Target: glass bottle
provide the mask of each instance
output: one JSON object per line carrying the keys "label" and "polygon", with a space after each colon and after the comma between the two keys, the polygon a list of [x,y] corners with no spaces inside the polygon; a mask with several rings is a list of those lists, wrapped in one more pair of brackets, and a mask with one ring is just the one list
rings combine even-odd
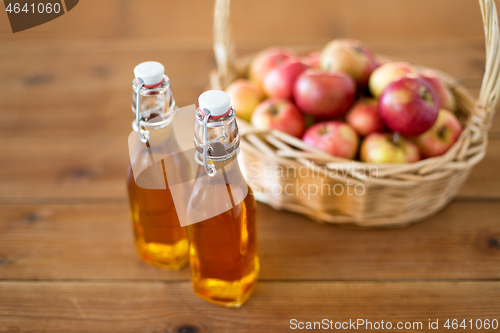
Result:
{"label": "glass bottle", "polygon": [[[230,307],[240,307],[249,297],[255,284],[259,271],[259,260],[257,255],[256,232],[256,207],[253,194],[242,175],[238,164],[237,155],[239,144],[239,138],[234,109],[230,105],[229,95],[221,91],[207,91],[200,96],[196,115],[195,136],[195,146],[201,161],[193,187],[193,191],[188,208],[192,221],[202,221],[188,225],[188,234],[190,245],[190,261],[194,291],[200,297],[210,302]],[[207,172],[218,172],[219,182],[208,176]],[[227,210],[222,209],[224,197],[230,199]],[[211,208],[220,210],[216,216]],[[202,157],[206,146],[206,159]]]}
{"label": "glass bottle", "polygon": [[[131,135],[136,135],[140,137],[142,142],[131,156],[131,163],[128,168],[127,183],[131,213],[135,237],[135,246],[140,257],[145,261],[159,267],[178,270],[188,263],[188,244],[186,228],[181,228],[167,180],[164,160],[152,164],[151,156],[154,149],[159,147],[170,155],[175,155],[169,162],[175,162],[174,169],[181,171],[186,169],[182,167],[188,162],[182,160],[183,154],[177,154],[180,150],[171,122],[174,115],[175,101],[170,86],[169,78],[164,74],[164,67],[156,62],[146,62],[138,65],[134,70],[136,77],[133,81],[133,89],[132,110],[136,116],[133,126],[134,131]],[[156,147],[153,148],[149,138],[161,133],[159,142],[155,142]],[[135,113],[138,98],[139,97],[139,114]],[[138,170],[142,170],[138,176],[133,174]],[[136,94],[140,90],[140,96]]]}

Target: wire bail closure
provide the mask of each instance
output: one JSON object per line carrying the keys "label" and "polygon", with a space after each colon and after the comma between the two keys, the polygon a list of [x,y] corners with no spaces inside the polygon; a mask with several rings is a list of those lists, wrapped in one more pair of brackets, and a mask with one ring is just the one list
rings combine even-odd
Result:
{"label": "wire bail closure", "polygon": [[214,164],[209,165],[207,161],[208,147],[208,138],[207,129],[208,125],[207,125],[211,112],[207,109],[202,109],[205,114],[203,121],[203,163],[205,171],[209,177],[213,177],[216,175],[217,171]]}
{"label": "wire bail closure", "polygon": [[144,80],[140,78],[136,78],[139,83],[137,86],[136,91],[136,118],[135,120],[138,134],[141,141],[141,142],[146,143],[149,139],[149,131],[141,128],[140,125],[140,91],[141,89],[144,85]]}

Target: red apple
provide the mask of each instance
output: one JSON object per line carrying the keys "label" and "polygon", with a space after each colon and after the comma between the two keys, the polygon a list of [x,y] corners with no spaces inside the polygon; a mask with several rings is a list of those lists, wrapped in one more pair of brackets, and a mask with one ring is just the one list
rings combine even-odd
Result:
{"label": "red apple", "polygon": [[379,100],[378,108],[380,116],[387,127],[394,132],[398,132],[405,136],[416,136],[421,134],[430,129],[434,124],[438,116],[439,110],[439,103],[436,95],[432,87],[423,80],[414,75],[409,75],[393,82],[385,89]]}
{"label": "red apple", "polygon": [[260,91],[253,82],[244,79],[240,79],[231,83],[225,90],[231,98],[231,104],[235,110],[237,116],[247,121],[250,121],[253,112],[262,99],[262,95]]}
{"label": "red apple", "polygon": [[359,144],[359,138],[355,131],[348,125],[341,122],[329,121],[316,124],[307,130],[303,137],[304,142],[323,151],[335,156],[344,158],[353,159],[356,155]]}
{"label": "red apple", "polygon": [[374,163],[412,163],[420,160],[420,156],[418,148],[414,143],[393,133],[372,133],[363,140],[360,151],[360,157],[363,162]]}
{"label": "red apple", "polygon": [[380,97],[383,92],[388,85],[394,81],[408,74],[419,72],[415,67],[408,63],[404,62],[390,62],[382,65],[374,70],[369,80],[369,89],[372,96],[376,98]]}
{"label": "red apple", "polygon": [[293,103],[286,100],[274,98],[270,98],[259,104],[252,115],[251,122],[255,128],[263,130],[279,130],[296,137],[300,137],[304,131],[306,126],[304,117]]}
{"label": "red apple", "polygon": [[273,69],[265,76],[263,84],[264,91],[268,96],[285,99],[291,99],[293,95],[293,86],[298,76],[310,66],[296,59],[289,59],[279,66]]}
{"label": "red apple", "polygon": [[342,71],[350,75],[356,82],[360,86],[366,86],[367,83],[370,76],[377,66],[373,53],[363,44],[360,41],[348,39],[338,39],[332,41],[325,46],[321,53],[320,63],[323,70],[331,72]]}
{"label": "red apple", "polygon": [[250,65],[249,74],[249,78],[256,83],[258,87],[262,89],[263,80],[269,71],[278,66],[293,56],[294,56],[294,52],[290,48],[277,47],[273,47],[262,51],[255,56]]}
{"label": "red apple", "polygon": [[456,109],[456,101],[454,96],[452,92],[442,80],[438,76],[434,71],[429,70],[425,70],[420,73],[420,77],[423,79],[433,88],[437,95],[439,103],[441,108],[452,111]]}
{"label": "red apple", "polygon": [[313,69],[309,69],[302,73],[295,82],[294,89],[294,98],[297,105],[303,112],[317,118],[334,117],[343,116],[351,106],[355,97],[356,87],[353,79],[348,75],[342,72],[328,73]]}
{"label": "red apple", "polygon": [[354,128],[359,135],[364,137],[372,133],[379,132],[383,132],[385,129],[384,123],[380,117],[378,110],[378,104],[377,100],[373,99],[363,99],[358,101],[348,113],[346,119],[347,123],[353,128]]}
{"label": "red apple", "polygon": [[453,144],[457,141],[462,131],[462,128],[460,123],[453,113],[444,109],[440,109],[437,120],[431,129],[416,138],[415,142],[424,158],[434,157],[442,155],[450,149]]}

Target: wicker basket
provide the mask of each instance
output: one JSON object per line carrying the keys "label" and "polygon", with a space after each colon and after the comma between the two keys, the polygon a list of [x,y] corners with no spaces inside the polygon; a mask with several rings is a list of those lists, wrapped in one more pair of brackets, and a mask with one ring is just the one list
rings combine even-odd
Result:
{"label": "wicker basket", "polygon": [[[300,140],[278,131],[266,132],[258,131],[243,121],[239,121],[242,140],[241,148],[247,172],[247,180],[254,190],[256,199],[278,209],[283,209],[299,213],[321,222],[340,223],[352,223],[362,226],[372,226],[405,225],[428,217],[436,213],[452,200],[466,180],[472,168],[484,157],[487,145],[487,133],[491,124],[500,89],[499,79],[500,71],[498,17],[494,0],[479,0],[483,18],[486,41],[486,67],[479,98],[476,102],[470,92],[450,77],[441,73],[442,78],[452,89],[457,100],[457,113],[463,121],[464,129],[457,143],[444,155],[410,164],[389,164],[377,165],[337,158],[309,146]],[[210,84],[213,89],[224,89],[229,82],[246,75],[251,57],[236,58],[230,38],[229,11],[230,0],[216,0],[214,20],[214,50],[218,68],[211,73]],[[314,195],[308,189],[319,188],[324,190]],[[263,170],[277,170],[279,176]],[[347,192],[351,186],[351,195]]]}

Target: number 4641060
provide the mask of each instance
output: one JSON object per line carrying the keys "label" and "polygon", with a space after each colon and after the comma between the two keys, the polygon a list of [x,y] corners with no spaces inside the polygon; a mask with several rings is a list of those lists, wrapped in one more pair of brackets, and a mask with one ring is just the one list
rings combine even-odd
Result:
{"label": "number 4641060", "polygon": [[499,324],[497,319],[489,320],[491,319],[485,319],[483,320],[479,319],[475,320],[475,321],[471,319],[467,322],[465,319],[460,322],[456,319],[451,320],[449,318],[444,325],[445,328],[450,329],[461,329],[459,328],[466,329],[468,328],[473,329],[498,329]]}
{"label": "number 4641060", "polygon": [[9,13],[22,13],[20,12],[29,13],[41,13],[39,14],[46,13],[48,14],[53,13],[58,13],[61,11],[61,7],[60,3],[49,3],[43,4],[45,3],[39,3],[36,5],[32,2],[29,6],[26,2],[21,8],[21,3],[9,3],[5,10]]}

